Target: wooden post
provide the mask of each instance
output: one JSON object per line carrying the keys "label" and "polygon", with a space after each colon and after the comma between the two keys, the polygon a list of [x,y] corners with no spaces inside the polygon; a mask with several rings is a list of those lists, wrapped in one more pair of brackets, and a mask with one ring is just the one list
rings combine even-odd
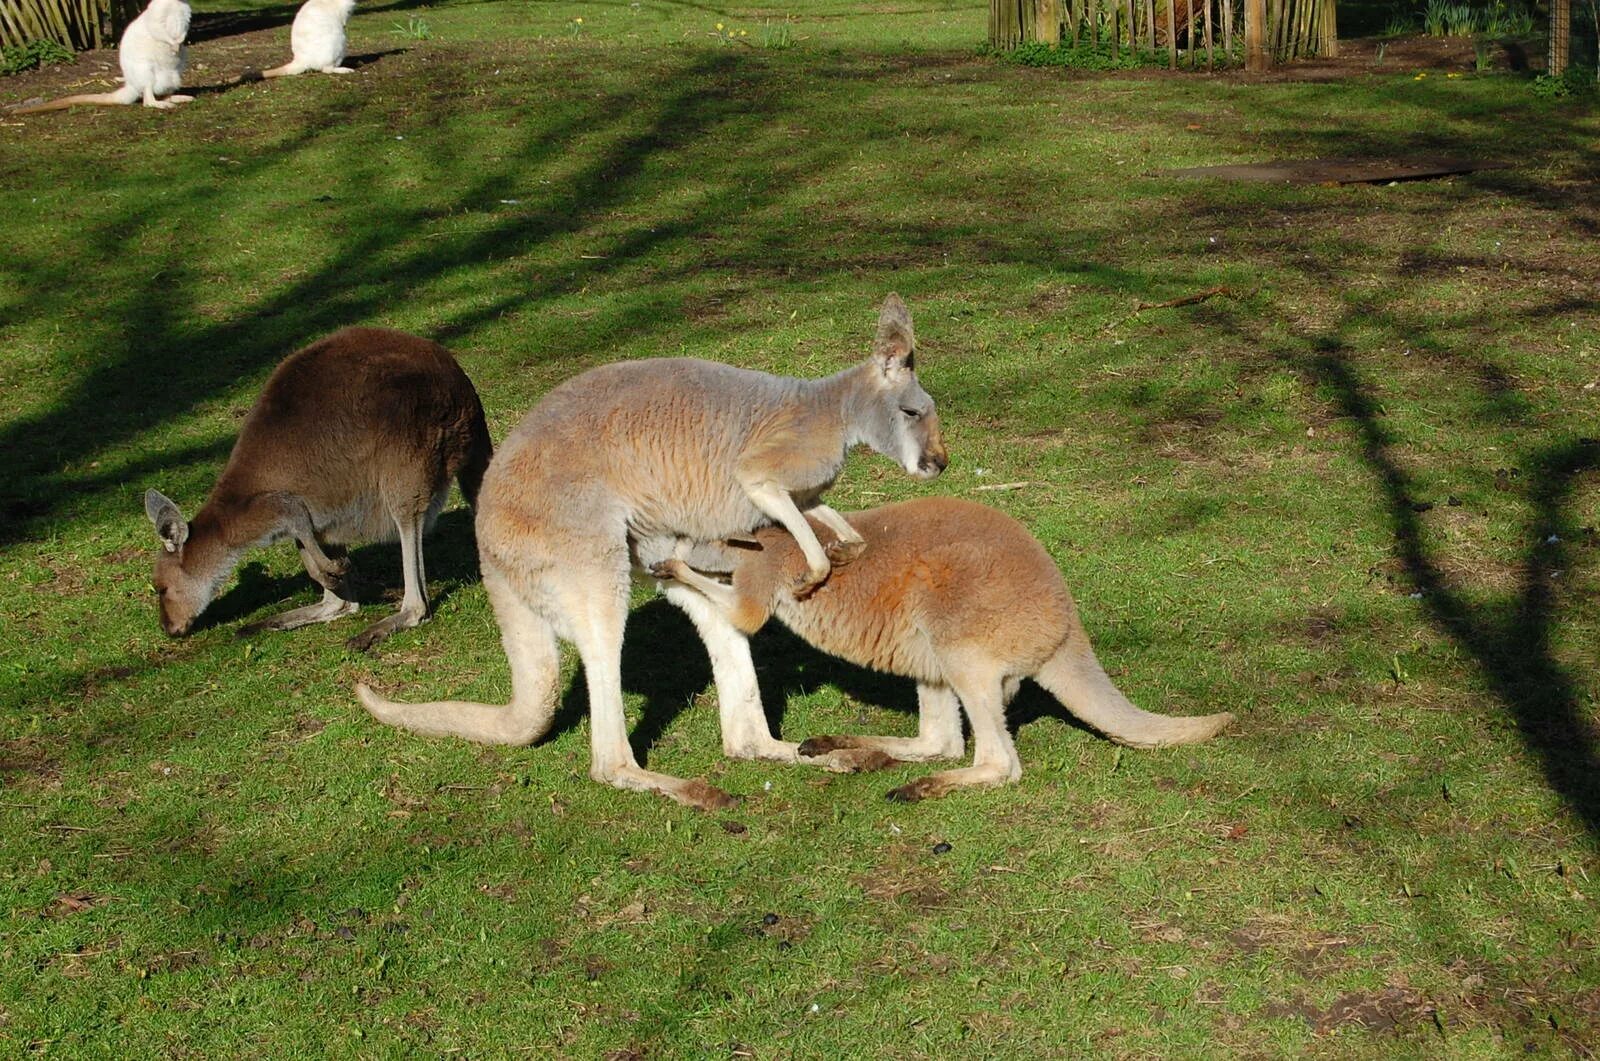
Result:
{"label": "wooden post", "polygon": [[1202,0],[1204,24],[1204,37],[1207,59],[1207,68],[1210,72],[1214,67],[1213,46],[1212,0]]}
{"label": "wooden post", "polygon": [[1221,0],[1222,6],[1223,38],[1223,46],[1227,62],[1231,64],[1233,47],[1232,31],[1233,27],[1233,0]]}
{"label": "wooden post", "polygon": [[1147,49],[1153,56],[1156,52],[1155,21],[1155,13],[1154,0],[1144,0],[1144,13]]}
{"label": "wooden post", "polygon": [[1039,42],[1054,47],[1059,45],[1061,38],[1061,0],[1033,0],[1035,18],[1034,39]]}
{"label": "wooden post", "polygon": [[1167,6],[1167,29],[1168,35],[1169,69],[1177,70],[1176,24],[1175,13],[1175,5],[1178,0],[1166,0]]}
{"label": "wooden post", "polygon": [[1250,73],[1261,73],[1266,71],[1270,64],[1264,45],[1264,33],[1266,18],[1266,0],[1244,0],[1246,67]]}
{"label": "wooden post", "polygon": [[1126,0],[1125,7],[1125,17],[1128,45],[1130,54],[1136,54],[1138,50],[1136,13],[1135,8],[1135,0]]}
{"label": "wooden post", "polygon": [[1570,60],[1571,16],[1571,0],[1550,0],[1549,33],[1549,45],[1547,65],[1547,74],[1552,77],[1559,77],[1565,73]]}

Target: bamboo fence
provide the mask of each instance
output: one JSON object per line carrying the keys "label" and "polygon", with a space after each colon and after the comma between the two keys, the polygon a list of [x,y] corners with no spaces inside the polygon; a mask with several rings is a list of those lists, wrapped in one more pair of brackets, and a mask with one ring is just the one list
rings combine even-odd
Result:
{"label": "bamboo fence", "polygon": [[[1068,46],[1104,48],[1114,59],[1124,52],[1166,55],[1169,68],[1179,68],[1181,52],[1191,69],[1204,64],[1207,69],[1243,61],[1242,47],[1251,30],[1249,6],[1241,0],[990,0],[990,44],[1004,50],[1029,42]],[[1258,31],[1267,55],[1274,61],[1337,55],[1335,0],[1264,0],[1265,24]]]}
{"label": "bamboo fence", "polygon": [[107,47],[115,43],[120,33],[140,11],[139,0],[0,0],[0,47],[11,48],[37,40],[52,40],[74,50]]}

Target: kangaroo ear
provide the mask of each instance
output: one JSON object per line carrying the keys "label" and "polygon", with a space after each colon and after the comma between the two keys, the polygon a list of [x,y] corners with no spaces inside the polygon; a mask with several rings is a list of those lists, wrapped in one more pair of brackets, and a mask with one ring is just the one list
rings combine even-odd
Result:
{"label": "kangaroo ear", "polygon": [[146,513],[155,527],[156,532],[167,552],[179,552],[189,535],[189,527],[175,503],[155,489],[148,489],[144,499]]}
{"label": "kangaroo ear", "polygon": [[873,348],[873,356],[886,376],[892,379],[914,372],[915,341],[911,317],[905,304],[898,294],[891,293],[883,303]]}

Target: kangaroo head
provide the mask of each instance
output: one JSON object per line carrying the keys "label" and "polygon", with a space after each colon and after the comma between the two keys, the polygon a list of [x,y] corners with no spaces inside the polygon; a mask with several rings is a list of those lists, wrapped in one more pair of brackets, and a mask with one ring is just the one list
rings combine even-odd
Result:
{"label": "kangaroo head", "polygon": [[942,439],[934,401],[917,381],[915,373],[915,341],[911,317],[901,297],[891,293],[883,303],[868,374],[872,381],[865,417],[855,425],[856,440],[899,462],[908,473],[924,481],[938,476],[948,465],[948,454]]}
{"label": "kangaroo head", "polygon": [[184,568],[185,545],[189,537],[190,527],[175,503],[157,490],[149,489],[145,496],[145,511],[153,524],[163,549],[156,557],[153,581],[158,597],[161,626],[168,635],[177,637],[186,635],[199,615],[211,601],[216,582],[213,578],[197,576]]}

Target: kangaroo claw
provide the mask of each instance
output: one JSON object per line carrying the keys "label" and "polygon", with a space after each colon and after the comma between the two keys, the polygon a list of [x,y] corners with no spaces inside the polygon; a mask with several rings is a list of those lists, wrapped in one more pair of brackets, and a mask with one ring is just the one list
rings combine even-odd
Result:
{"label": "kangaroo claw", "polygon": [[866,548],[866,541],[834,541],[825,548],[825,553],[832,564],[836,566],[842,566],[850,563],[862,555]]}

